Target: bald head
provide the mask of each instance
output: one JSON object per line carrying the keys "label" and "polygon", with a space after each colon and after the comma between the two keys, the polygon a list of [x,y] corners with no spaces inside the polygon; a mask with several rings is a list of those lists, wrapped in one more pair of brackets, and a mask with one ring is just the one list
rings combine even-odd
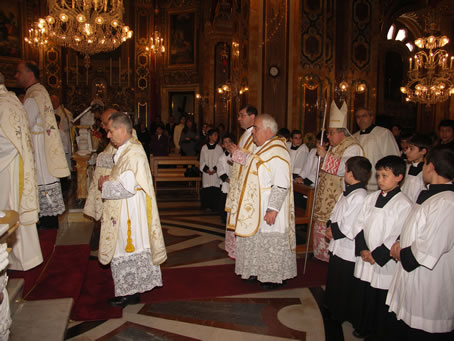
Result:
{"label": "bald head", "polygon": [[108,109],[104,111],[101,115],[101,120],[103,129],[107,131],[107,127],[109,119],[111,116],[113,114],[117,112],[118,112],[118,110],[114,108],[108,108]]}

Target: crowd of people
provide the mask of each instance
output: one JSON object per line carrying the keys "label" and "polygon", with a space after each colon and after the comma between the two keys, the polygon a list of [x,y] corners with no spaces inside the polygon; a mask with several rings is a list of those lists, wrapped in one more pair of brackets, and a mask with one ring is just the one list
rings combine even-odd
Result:
{"label": "crowd of people", "polygon": [[[202,181],[201,208],[219,213],[226,226],[225,249],[235,263],[235,273],[245,281],[258,282],[265,290],[277,288],[297,275],[295,219],[295,205],[304,205],[304,198],[294,197],[293,183],[317,186],[314,206],[314,257],[329,264],[324,305],[333,321],[353,323],[355,336],[372,340],[452,340],[454,336],[454,228],[454,120],[444,120],[440,122],[437,140],[422,134],[403,134],[398,126],[393,131],[374,125],[374,114],[365,108],[356,109],[355,116],[359,131],[351,135],[347,127],[347,108],[345,102],[340,109],[333,101],[326,132],[317,134],[315,146],[306,146],[301,130],[279,130],[276,120],[268,114],[260,114],[249,104],[239,111],[237,120],[243,134],[237,139],[222,126],[214,127],[204,123],[199,133],[191,116],[182,116],[177,124],[163,124],[158,118],[149,129],[141,122],[134,128],[129,116],[112,108],[106,109],[98,120],[109,141],[98,154],[83,213],[101,223],[98,260],[111,267],[115,293],[109,304],[122,307],[140,302],[140,294],[162,285],[160,265],[167,257],[149,162],[149,155],[164,156],[172,151],[183,156],[199,156]],[[0,132],[0,181],[3,190],[0,199],[0,208],[19,212],[19,229],[5,266],[4,246],[0,248],[1,267],[26,271],[40,264],[42,259],[36,225],[58,228],[58,216],[65,211],[60,180],[69,176],[71,148],[70,113],[39,82],[39,70],[35,63],[22,62],[17,67],[16,80],[26,91],[23,103],[4,86],[4,76],[0,74],[1,127]],[[0,339],[4,339],[10,322],[8,314],[1,308]]]}

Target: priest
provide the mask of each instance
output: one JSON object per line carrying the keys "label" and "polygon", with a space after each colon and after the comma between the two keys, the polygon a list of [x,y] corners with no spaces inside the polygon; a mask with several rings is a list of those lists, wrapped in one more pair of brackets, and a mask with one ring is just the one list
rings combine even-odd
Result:
{"label": "priest", "polygon": [[314,228],[314,256],[320,260],[328,262],[329,258],[328,249],[329,243],[325,237],[326,231],[326,224],[330,217],[332,211],[344,187],[345,164],[348,159],[353,156],[364,156],[362,149],[357,140],[351,136],[347,128],[347,106],[344,102],[340,110],[333,100],[330,110],[330,117],[328,125],[327,133],[330,144],[328,151],[323,146],[317,145],[317,154],[323,158],[317,194],[315,201],[314,214],[315,223]]}
{"label": "priest", "polygon": [[389,155],[395,155],[399,156],[400,154],[399,148],[391,131],[383,127],[377,126],[373,123],[373,116],[372,112],[364,108],[359,108],[355,114],[357,124],[360,129],[353,135],[359,142],[365,153],[365,157],[370,161],[373,166],[372,169],[372,173],[367,186],[367,190],[370,192],[378,189],[374,166],[378,160]]}
{"label": "priest", "polygon": [[26,113],[23,106],[14,93],[8,92],[4,84],[4,76],[0,72],[0,186],[1,190],[0,199],[0,209],[13,210],[19,212],[19,226],[11,242],[12,250],[9,257],[10,269],[26,271],[35,267],[43,261],[36,225],[39,210],[38,198],[33,151]]}
{"label": "priest", "polygon": [[236,257],[235,272],[244,279],[257,279],[264,289],[271,289],[283,284],[285,280],[295,277],[297,273],[295,247],[296,249],[294,210],[293,192],[289,152],[284,139],[275,136],[278,129],[277,123],[270,115],[262,114],[255,119],[253,131],[253,140],[256,146],[254,153],[248,153],[233,144],[229,149],[232,153],[234,161],[244,165],[238,180],[238,184],[240,196],[232,210],[230,216],[237,237],[236,246]]}
{"label": "priest", "polygon": [[15,76],[18,85],[26,89],[24,104],[25,109],[28,115],[29,126],[32,134],[32,139],[34,151],[35,165],[37,177],[40,215],[40,226],[54,228],[58,228],[58,215],[65,211],[65,207],[59,178],[68,177],[70,174],[51,101],[48,93],[45,87],[39,83],[39,70],[37,65],[32,62],[19,62]]}
{"label": "priest", "polygon": [[98,258],[102,264],[111,264],[115,290],[115,297],[110,300],[110,304],[114,306],[122,306],[139,303],[140,299],[140,294],[162,285],[160,266],[167,258],[148,159],[140,142],[132,136],[132,122],[126,114],[117,112],[110,116],[107,127],[108,136],[113,146],[117,148],[113,161],[113,167],[110,175],[100,177],[98,184],[104,200],[101,225],[101,232]]}
{"label": "priest", "polygon": [[[235,223],[230,218],[232,211],[238,204],[238,200],[240,195],[239,192],[238,180],[242,172],[243,168],[239,163],[233,163],[232,170],[230,177],[229,190],[227,194],[225,209],[227,213],[226,222],[225,249],[231,258],[235,258],[236,246],[236,238],[234,233]],[[241,109],[238,114],[238,121],[241,127],[244,131],[238,142],[239,148],[246,152],[253,152],[256,146],[253,142],[252,132],[255,119],[257,115],[257,109],[251,105],[247,105]]]}
{"label": "priest", "polygon": [[[103,151],[96,157],[96,166],[91,183],[90,182],[88,193],[83,211],[84,214],[92,218],[96,221],[100,220],[102,216],[102,211],[103,205],[101,196],[101,192],[98,187],[98,181],[101,176],[110,175],[113,165],[113,159],[116,149],[110,141]],[[112,114],[118,112],[115,108],[109,108],[103,112],[101,116],[101,125],[104,130],[107,130],[108,120]]]}

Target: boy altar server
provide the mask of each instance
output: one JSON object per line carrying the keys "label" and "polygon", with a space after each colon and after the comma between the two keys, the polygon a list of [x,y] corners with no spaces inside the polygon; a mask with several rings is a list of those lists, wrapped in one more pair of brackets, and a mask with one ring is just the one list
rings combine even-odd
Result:
{"label": "boy altar server", "polygon": [[405,152],[408,160],[411,164],[407,164],[407,172],[402,187],[402,191],[415,203],[420,191],[426,188],[424,183],[422,170],[424,162],[424,158],[428,151],[431,145],[431,140],[428,136],[417,134],[411,137],[408,141],[408,146]]}
{"label": "boy altar server", "polygon": [[428,153],[423,169],[424,180],[429,183],[428,190],[422,191],[403,226],[399,241],[394,244],[391,250],[391,256],[399,262],[391,283],[386,301],[390,311],[393,313],[387,328],[390,332],[385,340],[454,340],[454,230],[453,226],[454,218],[454,150],[447,146],[438,146]]}
{"label": "boy altar server", "polygon": [[327,224],[327,238],[331,240],[329,245],[330,255],[325,296],[325,302],[331,315],[331,318],[340,322],[351,320],[351,303],[354,292],[353,290],[354,286],[355,249],[355,241],[353,233],[353,226],[360,211],[367,193],[366,187],[370,176],[372,167],[368,159],[364,157],[356,156],[347,160],[346,165],[346,172],[344,178],[346,189],[340,196],[331,214],[330,219]]}
{"label": "boy altar server", "polygon": [[220,157],[223,153],[223,149],[217,144],[218,138],[218,129],[210,129],[207,134],[208,136],[208,142],[201,147],[200,158],[200,170],[202,175],[201,208],[208,209],[215,211],[218,209],[218,202],[220,194],[220,186],[221,182],[217,172],[217,163]]}
{"label": "boy altar server", "polygon": [[357,279],[356,298],[353,322],[355,329],[355,335],[371,335],[370,340],[385,340],[381,334],[387,317],[387,308],[384,301],[397,265],[390,257],[390,249],[399,236],[404,222],[411,208],[412,203],[405,194],[401,192],[399,185],[404,177],[406,169],[405,161],[398,156],[390,155],[379,160],[375,166],[378,186],[380,190],[372,193],[367,196],[354,227],[354,231],[356,247],[356,253],[360,255],[356,260],[354,275]]}
{"label": "boy altar server", "polygon": [[303,142],[303,138],[302,134],[300,130],[293,130],[291,134],[290,140],[287,144],[291,161],[292,174],[293,180],[297,177],[299,173],[301,173],[304,166],[307,161],[309,150],[307,146]]}

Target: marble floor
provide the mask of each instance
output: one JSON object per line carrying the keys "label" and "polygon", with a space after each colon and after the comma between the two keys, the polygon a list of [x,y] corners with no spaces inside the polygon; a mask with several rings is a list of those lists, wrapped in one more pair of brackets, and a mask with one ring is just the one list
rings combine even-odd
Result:
{"label": "marble floor", "polygon": [[[98,321],[69,321],[65,340],[87,341],[92,340],[212,340],[286,340],[290,339],[318,341],[325,340],[356,340],[352,335],[352,327],[348,323],[338,326],[329,321],[324,315],[322,306],[324,287],[285,289],[285,285],[281,290],[271,291],[264,291],[243,295],[186,300],[131,305],[124,308],[122,318]],[[179,194],[158,193],[158,205],[167,245],[168,259],[163,266],[167,268],[200,267],[212,265],[233,264],[233,260],[228,257],[224,250],[224,227],[218,215],[200,209],[200,203],[193,198]],[[93,237],[94,224],[83,215],[76,201],[72,206],[61,218],[56,243],[60,245],[83,244],[95,244]],[[91,256],[96,257],[98,252],[92,249]]]}

